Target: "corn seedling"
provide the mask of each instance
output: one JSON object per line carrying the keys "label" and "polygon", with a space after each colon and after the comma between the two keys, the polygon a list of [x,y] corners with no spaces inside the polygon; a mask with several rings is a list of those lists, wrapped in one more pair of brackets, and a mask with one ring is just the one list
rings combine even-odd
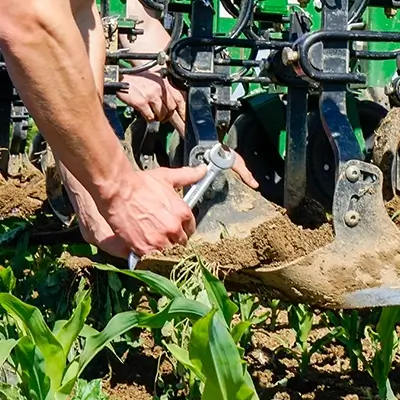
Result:
{"label": "corn seedling", "polygon": [[[182,273],[187,277],[180,280],[175,276],[175,281],[179,281],[181,290],[170,280],[149,272],[119,270],[110,266],[98,265],[100,269],[117,272],[137,278],[150,285],[153,290],[168,299],[170,305],[174,301],[190,302],[187,304],[197,305],[202,312],[198,319],[190,318],[191,329],[187,331],[189,338],[187,346],[180,345],[163,340],[164,345],[177,361],[189,371],[189,384],[191,388],[189,398],[198,390],[201,394],[202,400],[255,400],[259,399],[243,359],[244,351],[238,344],[249,325],[249,321],[243,321],[233,326],[232,322],[234,314],[238,312],[238,307],[232,302],[222,282],[211,273],[199,259],[196,266],[189,264],[188,271],[201,271],[201,286],[196,282],[198,277],[191,279],[192,275],[183,269]],[[185,308],[182,307],[180,316],[174,316],[174,326],[185,318]],[[191,296],[197,291],[196,298],[201,300],[186,299],[182,291]],[[186,308],[188,318],[192,315]]]}
{"label": "corn seedling", "polygon": [[[0,305],[12,319],[16,321],[18,338],[0,340],[0,367],[8,360],[19,377],[19,386],[22,392],[28,399],[47,400],[64,400],[69,396],[80,376],[92,359],[106,346],[113,352],[110,342],[130,330],[138,327],[161,328],[168,320],[183,318],[188,318],[195,322],[209,313],[210,309],[203,304],[184,298],[172,283],[166,279],[153,274],[136,272],[134,276],[170,298],[170,302],[163,310],[156,314],[132,311],[128,311],[115,315],[109,322],[102,332],[98,332],[84,323],[91,309],[91,299],[89,290],[79,292],[76,301],[77,306],[69,320],[58,320],[52,331],[45,322],[43,316],[36,307],[26,304],[10,293],[0,293]],[[82,352],[74,355],[73,346],[79,336],[85,339]]]}
{"label": "corn seedling", "polygon": [[350,366],[353,371],[358,371],[358,360],[362,358],[362,340],[365,336],[364,332],[368,322],[367,318],[361,318],[357,310],[345,310],[340,312],[326,311],[324,314],[327,320],[327,325],[329,324],[334,326],[338,329],[342,328],[341,333],[336,336],[336,339],[342,343],[350,360]]}
{"label": "corn seedling", "polygon": [[388,377],[392,366],[392,363],[400,342],[399,338],[395,329],[395,325],[398,321],[400,316],[400,307],[384,307],[375,330],[371,326],[367,326],[365,330],[366,335],[371,341],[375,351],[371,362],[369,362],[362,356],[362,360],[365,368],[374,379],[378,389],[379,396],[381,400],[396,400],[397,398],[394,394]]}
{"label": "corn seedling", "polygon": [[86,380],[79,379],[76,386],[73,396],[70,400],[108,400],[108,396],[102,391],[101,379],[96,379],[89,382],[85,381]]}
{"label": "corn seedling", "polygon": [[271,317],[271,311],[267,310],[259,314],[257,312],[260,308],[260,303],[256,300],[256,296],[250,294],[238,293],[234,293],[233,300],[238,307],[240,312],[240,321],[237,330],[243,330],[242,335],[240,342],[241,346],[246,349],[251,339],[252,333],[251,327],[253,327],[261,324],[269,318]]}
{"label": "corn seedling", "polygon": [[309,337],[313,324],[313,318],[314,316],[312,311],[308,306],[301,304],[297,304],[288,306],[288,313],[289,325],[296,333],[296,350],[283,346],[277,349],[279,351],[283,351],[289,353],[297,360],[301,377],[304,377],[308,372],[311,356],[318,351],[324,346],[332,341],[335,337],[341,333],[341,329],[334,329],[322,337],[318,339],[311,345],[309,343]]}

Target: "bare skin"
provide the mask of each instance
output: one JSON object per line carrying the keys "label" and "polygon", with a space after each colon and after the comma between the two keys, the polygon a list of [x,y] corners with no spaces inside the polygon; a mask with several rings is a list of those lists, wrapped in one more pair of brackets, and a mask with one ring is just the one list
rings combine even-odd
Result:
{"label": "bare skin", "polygon": [[[149,70],[138,74],[122,76],[122,80],[130,84],[129,93],[120,93],[119,98],[140,112],[149,121],[156,120],[161,122],[170,121],[180,135],[184,134],[185,126],[184,122],[186,109],[185,94],[173,87],[166,78],[161,78],[160,73],[161,66],[155,66]],[[143,21],[144,35],[139,35],[134,42],[130,42],[125,34],[119,36],[122,47],[128,48],[133,52],[139,52],[156,53],[165,49],[171,39],[168,33],[154,16],[152,10],[147,9],[137,0],[127,0],[127,11],[128,15],[136,15],[139,19]],[[139,60],[131,60],[130,62],[133,67],[143,65],[147,61]]]}
{"label": "bare skin", "polygon": [[[167,247],[174,243],[185,243],[195,229],[195,219],[190,209],[173,188],[189,185],[199,180],[205,173],[205,167],[195,168],[183,168],[172,171],[161,168],[150,173],[133,170],[104,114],[86,48],[75,18],[85,9],[93,11],[93,1],[32,0],[29,7],[19,0],[1,0],[0,5],[0,46],[12,79],[22,99],[56,156],[85,188],[93,199],[98,210],[116,236],[121,239],[127,249],[132,249],[136,254],[141,255]],[[97,14],[92,12],[91,20],[87,22],[93,37],[101,30],[100,20]],[[127,257],[127,252],[119,256]]]}
{"label": "bare skin", "polygon": [[[193,184],[205,174],[205,168],[160,169],[145,172],[133,170],[104,114],[102,107],[103,73],[105,45],[99,16],[93,0],[33,0],[28,11],[17,0],[1,0],[0,5],[0,48],[6,60],[13,81],[21,97],[52,149],[79,221],[81,231],[87,241],[116,256],[126,258],[131,250],[140,255],[159,250],[176,243],[185,244],[195,229],[195,220],[190,210],[173,189]],[[250,186],[258,187],[240,157],[235,169]]]}

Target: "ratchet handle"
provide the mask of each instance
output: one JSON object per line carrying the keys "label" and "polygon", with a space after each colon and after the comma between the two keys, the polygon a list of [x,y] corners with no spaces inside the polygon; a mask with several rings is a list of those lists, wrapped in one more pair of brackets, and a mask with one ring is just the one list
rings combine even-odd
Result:
{"label": "ratchet handle", "polygon": [[192,210],[194,207],[202,197],[207,190],[210,186],[221,170],[221,169],[216,168],[211,162],[208,166],[208,170],[205,176],[201,180],[194,184],[192,186],[184,197],[183,201],[184,200]]}

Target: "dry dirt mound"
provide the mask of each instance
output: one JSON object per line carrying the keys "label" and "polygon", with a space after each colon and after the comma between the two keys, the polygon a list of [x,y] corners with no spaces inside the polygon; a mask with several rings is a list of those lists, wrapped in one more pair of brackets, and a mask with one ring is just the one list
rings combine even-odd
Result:
{"label": "dry dirt mound", "polygon": [[0,175],[0,219],[2,219],[13,216],[18,217],[26,217],[34,214],[41,208],[43,203],[46,199],[46,195],[45,178],[40,172],[32,168],[27,171],[21,178],[13,178],[5,179]]}
{"label": "dry dirt mound", "polygon": [[329,222],[316,229],[303,228],[303,227],[295,224],[291,221],[284,211],[277,217],[258,226],[251,231],[251,235],[243,239],[233,238],[225,238],[214,244],[206,243],[200,243],[195,245],[193,249],[184,248],[180,246],[175,246],[164,253],[166,257],[175,256],[182,256],[193,250],[204,258],[207,262],[214,263],[234,269],[250,268],[258,266],[268,266],[275,267],[282,263],[291,261],[299,257],[304,256],[330,243],[334,240],[332,225]]}

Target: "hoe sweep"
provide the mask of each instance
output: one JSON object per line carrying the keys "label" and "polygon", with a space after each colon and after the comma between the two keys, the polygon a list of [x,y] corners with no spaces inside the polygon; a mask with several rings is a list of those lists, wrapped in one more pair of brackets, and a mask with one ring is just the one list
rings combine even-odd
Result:
{"label": "hoe sweep", "polygon": [[[361,308],[400,304],[400,232],[393,215],[400,187],[399,141],[400,137],[400,23],[397,13],[400,2],[395,0],[271,0],[144,0],[145,5],[155,13],[173,39],[167,48],[158,54],[132,53],[122,47],[120,36],[125,35],[135,41],[143,32],[136,17],[127,15],[125,0],[103,0],[98,2],[108,46],[105,73],[104,107],[133,165],[138,168],[193,166],[207,161],[206,152],[220,141],[242,156],[261,186],[257,191],[247,187],[231,169],[221,172],[194,210],[198,222],[197,231],[186,248],[174,247],[161,255],[144,257],[137,266],[165,274],[186,255],[193,252],[219,267],[221,279],[235,288],[324,308]],[[39,132],[33,140],[27,161],[25,150],[30,117],[10,82],[5,63],[0,63],[0,167],[4,176],[13,176],[25,165],[31,163],[46,175],[47,198],[53,213],[63,225],[60,231],[32,232],[30,241],[46,243],[65,235],[63,241],[81,241],[71,207],[56,171],[51,152]],[[187,108],[184,139],[168,124],[146,123],[141,116],[117,98],[117,93],[128,89],[119,77],[145,71],[157,65],[174,86],[186,92]],[[128,60],[148,60],[141,67],[132,67]],[[13,132],[9,138],[9,119]]]}

